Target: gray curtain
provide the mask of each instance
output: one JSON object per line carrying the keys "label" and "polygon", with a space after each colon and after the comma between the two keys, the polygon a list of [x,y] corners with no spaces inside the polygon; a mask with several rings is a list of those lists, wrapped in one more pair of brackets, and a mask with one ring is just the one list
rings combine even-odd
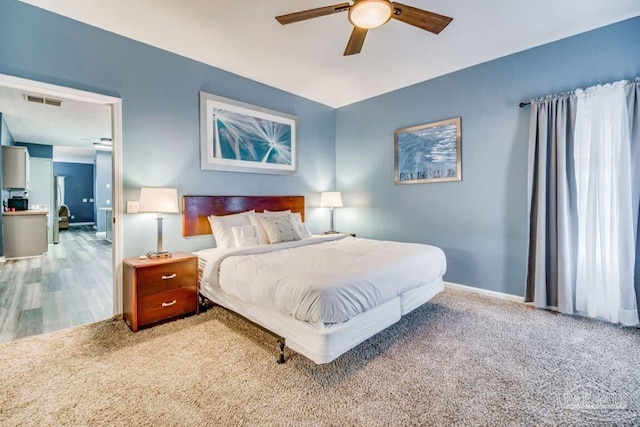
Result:
{"label": "gray curtain", "polygon": [[[556,309],[561,312],[574,314],[575,310],[576,242],[577,229],[576,186],[573,168],[573,138],[577,103],[574,93],[570,93],[533,100],[531,104],[531,118],[529,142],[528,189],[529,211],[529,234],[528,265],[525,302],[534,302],[537,307]],[[630,117],[633,188],[633,199],[636,239],[635,287],[639,308],[640,306],[640,235],[637,231],[640,226],[638,213],[640,209],[640,77],[625,86],[627,93],[627,105]]]}
{"label": "gray curtain", "polygon": [[525,302],[534,302],[537,307],[558,309],[563,312],[574,312],[574,297],[576,262],[575,239],[577,226],[576,213],[576,187],[573,169],[573,134],[576,112],[576,97],[571,93],[532,101],[529,146],[528,186],[529,192],[529,254]]}

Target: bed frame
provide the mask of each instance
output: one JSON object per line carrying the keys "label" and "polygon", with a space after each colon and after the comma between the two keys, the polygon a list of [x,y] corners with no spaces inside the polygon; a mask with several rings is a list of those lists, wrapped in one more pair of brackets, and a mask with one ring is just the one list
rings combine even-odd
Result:
{"label": "bed frame", "polygon": [[[182,196],[182,233],[184,237],[207,235],[212,233],[207,217],[211,215],[221,216],[253,210],[261,213],[265,210],[274,211],[289,210],[300,214],[304,222],[305,206],[304,196]],[[266,332],[277,339],[279,353],[277,363],[285,363],[284,349],[286,345],[285,338],[233,311],[223,306],[210,301],[210,303],[225,309],[236,316]],[[201,308],[200,312],[206,311],[207,302],[209,300],[201,294],[199,295]]]}
{"label": "bed frame", "polygon": [[[203,285],[200,289],[200,300],[206,310],[207,306],[218,306],[254,325],[276,338],[279,351],[277,363],[285,363],[284,346],[307,357],[317,363],[327,363],[396,322],[404,315],[425,303],[443,289],[443,280],[441,276],[432,281],[402,294],[341,324],[325,325],[322,330],[287,316],[254,307],[248,311],[245,306],[223,292],[219,292],[207,288],[200,271],[199,282]],[[250,210],[262,211],[266,210],[275,211],[289,209],[293,212],[298,212],[304,217],[304,196],[183,196],[183,236],[193,236],[206,235],[211,233],[207,217],[211,215],[225,215]],[[319,340],[310,343],[307,339],[312,335]]]}

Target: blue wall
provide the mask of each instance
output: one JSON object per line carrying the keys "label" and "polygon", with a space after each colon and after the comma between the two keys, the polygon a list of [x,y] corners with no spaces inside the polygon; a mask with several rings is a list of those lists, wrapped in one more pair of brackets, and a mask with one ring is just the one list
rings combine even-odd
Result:
{"label": "blue wall", "polygon": [[[526,162],[529,110],[516,107],[519,102],[537,96],[640,75],[640,17],[458,72],[336,110],[230,73],[83,24],[14,0],[0,0],[0,73],[8,74],[119,97],[123,99],[123,160],[124,200],[137,200],[140,186],[176,186],[181,194],[302,194],[308,197],[308,206],[317,205],[317,192],[336,187],[344,192],[345,207],[336,211],[338,228],[361,236],[433,243],[446,249],[449,265],[446,280],[519,295],[523,295],[527,239]],[[198,94],[200,90],[298,116],[299,176],[284,176],[200,171]],[[393,184],[393,130],[456,116],[462,117],[463,182],[397,186]],[[124,254],[129,257],[155,248],[155,222],[151,214],[124,216]],[[165,215],[165,247],[171,250],[194,250],[212,245],[209,237],[183,239],[180,233],[180,215]],[[307,219],[315,232],[326,228],[327,212],[320,209],[307,209]]]}
{"label": "blue wall", "polygon": [[[54,175],[60,175],[65,176],[65,198],[64,203],[69,209],[71,216],[68,222],[73,223],[95,222],[94,213],[94,203],[90,200],[94,199],[94,165],[81,163],[53,162],[53,169]],[[86,199],[86,203],[82,201]]]}
{"label": "blue wall", "polygon": [[[529,108],[518,108],[518,103],[539,96],[640,75],[640,17],[496,60],[338,109],[336,115],[337,189],[343,191],[345,209],[335,210],[339,229],[358,233],[359,236],[430,243],[442,247],[447,254],[448,270],[445,278],[449,281],[517,295],[524,295],[527,243],[527,164]],[[431,184],[393,185],[393,131],[397,129],[460,116],[462,121],[462,182]]]}
{"label": "blue wall", "polygon": [[42,158],[51,159],[53,158],[53,147],[50,145],[37,144],[31,143],[15,142],[15,145],[18,146],[27,147],[30,157]]}
{"label": "blue wall", "polygon": [[100,210],[100,208],[112,208],[112,191],[111,187],[112,179],[112,153],[109,151],[97,151],[96,154],[94,174],[95,174],[95,205],[96,228],[98,232],[106,232],[106,214],[104,210]]}
{"label": "blue wall", "polygon": [[[335,109],[221,70],[90,26],[14,0],[0,0],[0,73],[8,74],[122,98],[123,114],[123,181],[125,188],[124,200],[137,200],[140,186],[170,186],[178,188],[179,194],[298,194],[309,196],[308,205],[316,204],[317,192],[333,188],[335,184]],[[298,158],[299,176],[286,176],[204,171],[199,169],[199,90],[298,116]],[[138,255],[153,249],[156,243],[155,222],[152,214],[124,215],[124,256]],[[211,246],[214,241],[211,237],[184,239],[181,234],[181,215],[166,215],[164,223],[164,247],[170,250],[193,250]],[[306,214],[312,230],[320,231],[326,227],[326,217],[320,209],[309,209]]]}
{"label": "blue wall", "polygon": [[[0,146],[5,145],[14,145],[14,140],[10,131],[7,125],[2,113],[0,111]],[[10,193],[2,188],[2,150],[0,150],[0,197],[2,202],[4,202],[10,197]],[[3,256],[2,229],[2,221],[0,221],[0,257]]]}

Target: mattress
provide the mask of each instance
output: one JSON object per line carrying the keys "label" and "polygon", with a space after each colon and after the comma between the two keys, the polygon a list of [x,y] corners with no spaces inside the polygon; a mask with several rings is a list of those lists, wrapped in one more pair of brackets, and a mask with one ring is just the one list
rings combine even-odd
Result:
{"label": "mattress", "polygon": [[428,245],[382,241],[334,235],[318,237],[285,244],[267,245],[199,252],[198,256],[208,261],[203,273],[206,281],[214,286],[218,286],[227,294],[240,301],[288,315],[302,321],[313,323],[341,323],[368,311],[442,276],[447,267],[444,253],[438,248]]}

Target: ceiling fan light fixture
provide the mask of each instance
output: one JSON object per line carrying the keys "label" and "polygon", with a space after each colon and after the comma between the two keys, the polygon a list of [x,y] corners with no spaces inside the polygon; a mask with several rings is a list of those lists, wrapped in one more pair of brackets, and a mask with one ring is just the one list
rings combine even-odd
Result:
{"label": "ceiling fan light fixture", "polygon": [[349,9],[348,19],[354,26],[365,29],[370,29],[378,27],[388,22],[393,14],[393,5],[387,0],[362,0],[357,2]]}

